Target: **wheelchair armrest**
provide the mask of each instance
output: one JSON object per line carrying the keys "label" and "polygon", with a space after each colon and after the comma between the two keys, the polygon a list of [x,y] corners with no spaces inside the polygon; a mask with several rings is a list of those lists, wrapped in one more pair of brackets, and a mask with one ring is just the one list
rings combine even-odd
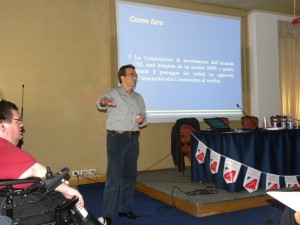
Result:
{"label": "wheelchair armrest", "polygon": [[[43,190],[43,189],[49,192],[53,191],[59,185],[64,182],[64,177],[68,174],[69,170],[68,168],[64,168],[58,172],[53,176],[52,177],[45,180],[36,177],[32,177],[24,179],[12,179],[0,180],[0,196],[7,197],[12,196],[23,195],[31,193],[38,190]],[[32,185],[26,188],[16,188],[13,186],[19,185],[21,184],[32,184]]]}
{"label": "wheelchair armrest", "polygon": [[[0,196],[5,197],[16,196],[20,195],[24,195],[40,189],[42,188],[41,181],[41,179],[36,177],[29,177],[31,178],[21,179],[10,179],[0,180]],[[13,186],[17,185],[21,185],[22,184],[32,184],[32,185],[26,188],[19,188]]]}
{"label": "wheelchair armrest", "polygon": [[31,178],[21,179],[9,179],[1,180],[0,178],[0,187],[3,186],[7,186],[5,187],[19,184],[33,183],[37,183],[41,181],[41,179],[36,177],[29,177]]}

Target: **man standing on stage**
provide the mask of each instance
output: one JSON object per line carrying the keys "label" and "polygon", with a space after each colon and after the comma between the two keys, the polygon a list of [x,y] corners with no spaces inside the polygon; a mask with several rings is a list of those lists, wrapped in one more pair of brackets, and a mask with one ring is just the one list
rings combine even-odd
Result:
{"label": "man standing on stage", "polygon": [[108,223],[108,225],[112,224],[112,219],[118,211],[120,217],[126,217],[130,219],[140,219],[140,217],[132,212],[132,202],[137,176],[137,163],[139,152],[139,140],[140,128],[145,127],[147,124],[145,103],[141,95],[134,91],[138,79],[134,65],[123,65],[119,70],[118,75],[120,86],[106,91],[104,95],[97,100],[98,109],[107,110],[107,119],[106,123],[107,135],[107,153],[108,161],[103,203],[103,215]]}

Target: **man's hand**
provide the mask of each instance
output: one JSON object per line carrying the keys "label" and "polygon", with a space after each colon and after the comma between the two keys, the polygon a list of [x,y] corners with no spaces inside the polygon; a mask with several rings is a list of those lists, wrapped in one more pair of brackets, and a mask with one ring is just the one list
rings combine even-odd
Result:
{"label": "man's hand", "polygon": [[118,106],[109,99],[107,98],[102,98],[100,101],[100,105],[103,106],[114,107]]}
{"label": "man's hand", "polygon": [[66,184],[62,183],[61,185],[56,188],[56,192],[57,191],[61,192],[64,196],[64,197],[68,199],[72,199],[74,196],[78,198],[78,202],[81,207],[84,207],[84,201],[82,196],[77,189],[71,187]]}
{"label": "man's hand", "polygon": [[136,120],[138,124],[142,124],[144,120],[144,116],[140,114],[138,116],[137,114]]}

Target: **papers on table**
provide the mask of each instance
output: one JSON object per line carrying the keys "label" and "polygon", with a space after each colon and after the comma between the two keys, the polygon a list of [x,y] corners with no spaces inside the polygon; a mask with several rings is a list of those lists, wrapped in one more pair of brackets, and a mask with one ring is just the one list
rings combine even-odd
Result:
{"label": "papers on table", "polygon": [[286,192],[274,191],[270,191],[266,193],[268,194],[274,198],[281,202],[290,208],[294,210],[299,212],[300,210],[300,192],[290,191],[292,192]]}

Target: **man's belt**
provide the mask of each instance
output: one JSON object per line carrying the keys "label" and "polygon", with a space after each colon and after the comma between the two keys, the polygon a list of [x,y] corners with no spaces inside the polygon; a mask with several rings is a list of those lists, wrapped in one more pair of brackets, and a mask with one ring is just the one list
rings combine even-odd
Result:
{"label": "man's belt", "polygon": [[108,135],[109,134],[116,135],[123,135],[130,136],[139,135],[140,133],[140,131],[119,131],[111,130],[107,130]]}

